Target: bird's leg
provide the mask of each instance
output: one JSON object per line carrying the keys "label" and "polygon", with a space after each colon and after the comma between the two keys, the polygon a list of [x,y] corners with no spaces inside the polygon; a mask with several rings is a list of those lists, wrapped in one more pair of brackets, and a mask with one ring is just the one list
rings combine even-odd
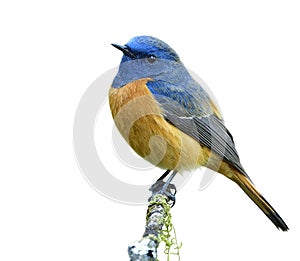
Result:
{"label": "bird's leg", "polygon": [[[157,194],[165,195],[169,200],[170,201],[171,207],[173,207],[175,203],[175,195],[177,191],[175,185],[171,183],[177,172],[175,169],[165,183],[163,180],[168,174],[169,174],[170,170],[168,170],[151,186],[150,190],[153,194],[152,197]],[[151,199],[150,197],[149,201]]]}
{"label": "bird's leg", "polygon": [[169,170],[166,170],[163,174],[157,181],[163,180],[164,178],[168,176],[168,174],[172,171],[168,169]]}

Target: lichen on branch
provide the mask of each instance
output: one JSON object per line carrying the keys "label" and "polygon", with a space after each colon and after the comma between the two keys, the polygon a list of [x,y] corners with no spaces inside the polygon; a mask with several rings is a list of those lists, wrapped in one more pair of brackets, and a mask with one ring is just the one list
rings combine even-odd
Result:
{"label": "lichen on branch", "polygon": [[145,231],[141,240],[136,241],[128,247],[128,253],[131,261],[158,261],[157,250],[161,242],[164,242],[165,246],[165,250],[164,252],[168,257],[167,261],[170,259],[170,255],[177,255],[180,261],[179,253],[179,249],[182,244],[178,244],[175,230],[172,224],[170,210],[173,205],[174,207],[175,199],[175,194],[170,197],[164,194],[157,193],[152,190],[153,193],[149,200],[146,218],[146,222]]}

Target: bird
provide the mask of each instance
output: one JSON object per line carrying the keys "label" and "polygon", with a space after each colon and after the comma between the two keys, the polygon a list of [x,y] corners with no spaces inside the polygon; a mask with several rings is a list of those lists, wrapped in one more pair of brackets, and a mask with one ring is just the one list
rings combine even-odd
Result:
{"label": "bird", "polygon": [[116,44],[111,45],[123,53],[120,65],[109,89],[109,104],[114,121],[120,133],[135,152],[143,158],[156,166],[166,170],[163,177],[173,170],[170,180],[178,173],[193,170],[203,166],[223,175],[237,184],[274,224],[280,230],[285,231],[290,230],[281,217],[256,188],[242,165],[234,143],[233,137],[225,126],[223,118],[217,105],[201,85],[193,78],[180,59],[178,55],[168,44],[153,36],[142,35],[134,37],[124,45]]}

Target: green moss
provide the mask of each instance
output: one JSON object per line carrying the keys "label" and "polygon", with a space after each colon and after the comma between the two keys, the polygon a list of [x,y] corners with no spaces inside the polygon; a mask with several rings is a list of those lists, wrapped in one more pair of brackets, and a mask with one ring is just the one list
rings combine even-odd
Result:
{"label": "green moss", "polygon": [[148,220],[151,210],[154,206],[159,205],[163,207],[165,216],[158,222],[163,225],[162,230],[157,239],[159,244],[164,241],[165,247],[164,253],[168,256],[167,260],[169,261],[171,255],[176,255],[178,256],[178,260],[180,260],[179,250],[182,246],[182,243],[178,243],[175,229],[172,223],[172,217],[170,211],[171,207],[168,203],[168,201],[167,197],[160,194],[158,194],[153,197],[152,198],[149,204],[150,207],[148,208],[147,219]]}

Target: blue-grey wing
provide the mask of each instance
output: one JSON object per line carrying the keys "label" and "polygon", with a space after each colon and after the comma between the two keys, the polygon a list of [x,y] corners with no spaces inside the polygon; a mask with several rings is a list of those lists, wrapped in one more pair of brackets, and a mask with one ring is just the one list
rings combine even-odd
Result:
{"label": "blue-grey wing", "polygon": [[208,94],[199,86],[195,86],[192,90],[180,87],[164,81],[149,81],[147,85],[162,109],[164,118],[183,132],[197,140],[202,145],[206,146],[242,173],[248,177],[240,162],[238,154],[236,150],[232,136],[225,126],[222,119],[219,118],[214,112]]}

